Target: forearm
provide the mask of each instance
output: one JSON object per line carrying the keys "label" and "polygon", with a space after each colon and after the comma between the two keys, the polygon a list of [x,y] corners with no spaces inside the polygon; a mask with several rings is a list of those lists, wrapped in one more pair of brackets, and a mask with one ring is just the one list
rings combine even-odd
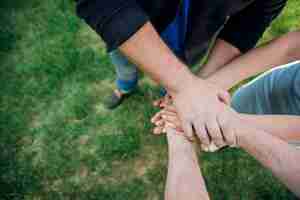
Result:
{"label": "forearm", "polygon": [[253,127],[257,128],[257,129],[265,131],[285,141],[300,141],[300,118],[299,116],[277,115],[256,115],[240,114],[240,117],[248,124]]}
{"label": "forearm", "polygon": [[300,53],[299,49],[300,47],[300,43],[297,38],[299,36],[300,32],[293,32],[279,38],[271,42],[266,45],[252,50],[246,54],[235,59],[231,62],[218,71],[207,79],[214,82],[225,89],[228,90],[241,81],[252,76],[277,66],[291,62],[300,58]]}
{"label": "forearm", "polygon": [[150,22],[144,26],[133,36],[120,47],[120,50],[143,71],[147,73],[152,79],[161,84],[170,92],[176,92],[183,82],[189,80],[194,77],[187,67],[176,57],[162,40],[159,35],[153,27]]}
{"label": "forearm", "polygon": [[192,144],[188,141],[182,136],[177,135],[172,131],[169,130],[168,133],[169,155],[168,172],[166,188],[165,195],[165,200],[187,200],[185,199],[194,200],[208,200],[209,198],[206,188],[204,180],[202,176],[198,161],[197,156]]}
{"label": "forearm", "polygon": [[300,151],[294,148],[287,143],[282,140],[267,133],[263,131],[257,131],[257,129],[253,129],[249,130],[240,130],[244,133],[238,135],[238,143],[241,148],[245,150],[259,161],[263,165],[267,168],[271,170],[275,176],[281,180],[290,190],[300,197],[300,164],[299,166],[300,158]]}
{"label": "forearm", "polygon": [[202,78],[206,78],[210,76],[230,62],[234,59],[241,55],[241,52],[235,47],[229,43],[221,39],[217,39],[208,56],[207,61],[199,70],[197,73],[198,76]]}

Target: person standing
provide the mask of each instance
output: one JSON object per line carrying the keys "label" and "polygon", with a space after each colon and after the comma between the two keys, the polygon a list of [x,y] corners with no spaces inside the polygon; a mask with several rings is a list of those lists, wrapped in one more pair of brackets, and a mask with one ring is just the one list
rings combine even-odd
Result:
{"label": "person standing", "polygon": [[[118,51],[125,58],[147,74],[155,81],[163,86],[174,101],[186,133],[189,137],[193,137],[193,129],[204,144],[209,145],[209,134],[220,140],[219,146],[225,145],[221,142],[221,125],[217,122],[222,112],[230,108],[223,103],[230,104],[230,96],[227,91],[214,84],[203,79],[208,74],[212,73],[236,57],[254,47],[256,43],[265,30],[285,6],[286,0],[269,0],[265,1],[255,0],[235,0],[229,1],[207,0],[192,0],[188,2],[177,0],[155,0],[151,1],[143,0],[77,0],[77,14],[99,34],[106,44],[108,52]],[[189,70],[188,66],[196,62],[209,48],[210,42],[214,37],[218,37],[210,53],[208,62],[203,68],[199,76],[195,75]],[[164,37],[165,30],[177,30],[177,34],[167,34],[167,38],[175,41],[175,47],[179,47],[179,56],[176,51]],[[123,96],[122,90],[116,101],[113,101],[112,108],[120,104]],[[187,10],[188,16],[183,14]],[[182,31],[183,24],[186,31]],[[137,84],[135,79],[132,85]],[[136,79],[136,75],[131,77]]]}

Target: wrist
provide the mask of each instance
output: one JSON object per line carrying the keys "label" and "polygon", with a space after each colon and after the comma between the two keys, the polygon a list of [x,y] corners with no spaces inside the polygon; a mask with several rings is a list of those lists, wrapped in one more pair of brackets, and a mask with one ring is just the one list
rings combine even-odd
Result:
{"label": "wrist", "polygon": [[192,152],[193,150],[193,144],[189,141],[182,135],[177,134],[175,131],[168,131],[167,135],[169,150],[170,153],[184,153],[184,154],[188,152]]}
{"label": "wrist", "polygon": [[219,74],[214,74],[210,76],[205,79],[206,80],[211,83],[218,86],[224,90],[228,90],[231,89],[232,85],[226,82],[226,78],[224,78],[220,76],[217,75]]}
{"label": "wrist", "polygon": [[186,67],[183,68],[179,70],[177,77],[173,77],[174,85],[174,87],[172,88],[167,88],[168,92],[171,96],[174,96],[179,93],[187,89],[187,88],[191,88],[188,86],[192,86],[196,84],[199,84],[199,82],[203,81],[203,80],[195,75]]}
{"label": "wrist", "polygon": [[235,123],[242,124],[246,125],[236,130],[236,142],[238,147],[243,147],[246,141],[250,139],[251,139],[252,135],[257,131],[256,129],[252,127],[247,125],[247,120],[243,114],[238,114],[238,117],[239,121]]}

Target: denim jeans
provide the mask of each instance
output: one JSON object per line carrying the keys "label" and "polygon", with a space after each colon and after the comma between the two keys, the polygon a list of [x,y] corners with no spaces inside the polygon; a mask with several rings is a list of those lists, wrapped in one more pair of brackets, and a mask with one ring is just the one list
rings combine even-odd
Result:
{"label": "denim jeans", "polygon": [[137,85],[138,81],[138,70],[137,66],[130,62],[119,50],[115,50],[110,53],[111,62],[112,62],[115,68],[117,77],[116,78],[116,84],[118,89],[124,93],[128,93],[135,89]]}

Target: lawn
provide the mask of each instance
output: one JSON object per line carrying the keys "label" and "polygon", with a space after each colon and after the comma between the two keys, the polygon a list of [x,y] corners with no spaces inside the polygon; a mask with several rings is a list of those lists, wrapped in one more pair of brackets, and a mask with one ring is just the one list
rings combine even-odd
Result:
{"label": "lawn", "polygon": [[[167,151],[165,138],[152,136],[149,120],[155,111],[150,102],[158,97],[158,89],[148,78],[143,78],[140,89],[136,95],[115,111],[107,111],[101,103],[108,92],[113,88],[114,72],[101,39],[74,15],[74,2],[70,0],[54,0],[48,1],[26,0],[26,4],[22,3],[16,8],[10,8],[9,3],[3,4],[0,8],[0,76],[1,83],[0,98],[0,200],[75,200],[79,199],[90,200],[134,200],[147,199],[156,200],[163,199],[164,184],[166,176]],[[200,155],[202,168],[213,199],[297,199],[258,163],[244,152],[239,150],[227,150],[216,154],[204,153]],[[300,20],[300,0],[290,0],[284,12],[267,32],[262,40],[264,42],[298,27]]]}

